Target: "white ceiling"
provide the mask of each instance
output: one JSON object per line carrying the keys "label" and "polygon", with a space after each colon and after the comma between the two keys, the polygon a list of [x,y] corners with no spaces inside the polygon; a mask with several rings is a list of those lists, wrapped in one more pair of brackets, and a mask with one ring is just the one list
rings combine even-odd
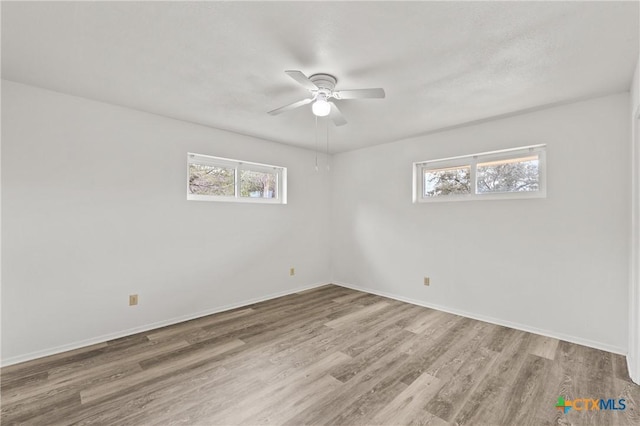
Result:
{"label": "white ceiling", "polygon": [[282,72],[287,69],[297,69],[309,75],[323,71],[338,77],[337,89],[384,87],[387,99],[337,101],[349,124],[329,129],[332,152],[356,149],[477,120],[554,103],[628,90],[638,56],[639,42],[639,2],[167,2],[2,2],[2,78],[307,148],[314,148],[314,119],[309,106],[275,117],[265,112],[306,97],[308,92]]}

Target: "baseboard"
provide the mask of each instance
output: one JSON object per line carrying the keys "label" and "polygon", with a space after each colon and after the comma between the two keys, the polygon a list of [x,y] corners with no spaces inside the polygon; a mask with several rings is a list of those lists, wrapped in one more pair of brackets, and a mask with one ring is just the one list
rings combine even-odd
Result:
{"label": "baseboard", "polygon": [[603,343],[542,329],[487,316],[468,312],[452,308],[384,292],[340,282],[333,281],[333,284],[347,288],[364,292],[408,303],[433,309],[465,317],[527,332],[570,342],[626,356],[627,352],[622,348]]}
{"label": "baseboard", "polygon": [[310,285],[271,294],[209,309],[195,313],[169,319],[115,332],[84,340],[43,350],[37,351],[0,360],[0,366],[4,367],[60,353],[81,348],[115,339],[120,338],[147,331],[214,314],[238,308],[260,302],[308,290],[330,284],[328,283],[316,283]]}
{"label": "baseboard", "polygon": [[633,382],[640,385],[640,369],[635,361],[629,356],[627,356],[627,366],[628,372],[630,377]]}

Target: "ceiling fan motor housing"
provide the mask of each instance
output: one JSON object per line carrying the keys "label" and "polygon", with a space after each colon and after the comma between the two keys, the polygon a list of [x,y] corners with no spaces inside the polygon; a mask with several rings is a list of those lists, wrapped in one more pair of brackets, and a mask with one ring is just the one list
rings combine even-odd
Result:
{"label": "ceiling fan motor housing", "polygon": [[325,92],[327,95],[334,91],[337,81],[337,79],[333,76],[328,74],[324,74],[320,73],[321,74],[315,74],[309,77],[309,80],[313,82],[320,90],[320,92]]}

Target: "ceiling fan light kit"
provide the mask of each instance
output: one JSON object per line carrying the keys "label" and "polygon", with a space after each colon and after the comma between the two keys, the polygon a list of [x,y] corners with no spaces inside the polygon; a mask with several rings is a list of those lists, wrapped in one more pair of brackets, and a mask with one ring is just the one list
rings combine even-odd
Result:
{"label": "ceiling fan light kit", "polygon": [[381,88],[344,90],[338,91],[334,90],[338,79],[332,75],[323,73],[315,74],[309,77],[300,71],[294,70],[288,70],[284,72],[308,90],[311,94],[311,98],[304,99],[271,111],[268,114],[275,115],[295,109],[313,102],[312,107],[312,111],[315,116],[321,117],[328,116],[336,126],[341,126],[348,123],[336,105],[331,99],[342,100],[377,98],[385,98],[385,91]]}
{"label": "ceiling fan light kit", "polygon": [[312,106],[312,110],[313,114],[317,116],[322,117],[329,115],[331,110],[331,106],[324,95],[320,94],[316,99]]}

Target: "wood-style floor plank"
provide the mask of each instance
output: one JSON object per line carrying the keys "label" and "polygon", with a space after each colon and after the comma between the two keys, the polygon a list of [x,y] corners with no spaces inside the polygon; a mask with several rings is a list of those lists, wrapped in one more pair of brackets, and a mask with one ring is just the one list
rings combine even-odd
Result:
{"label": "wood-style floor plank", "polygon": [[326,327],[330,327],[335,329],[351,325],[352,323],[364,318],[366,318],[376,312],[389,306],[388,302],[380,302],[375,304],[370,305],[360,310],[350,314],[325,323]]}
{"label": "wood-style floor plank", "polygon": [[442,385],[441,380],[424,372],[414,382],[401,392],[389,403],[380,409],[372,418],[371,424],[377,425],[398,424],[408,424],[416,418],[422,418],[425,412],[423,411],[424,402],[430,400],[438,391]]}
{"label": "wood-style floor plank", "polygon": [[[363,425],[550,425],[554,424],[639,425],[640,387],[631,382],[622,356],[336,286],[329,285],[48,357],[0,369],[1,423],[40,425],[219,425],[251,424],[272,425],[328,424]],[[625,399],[627,410],[560,413],[555,407],[558,396]]]}
{"label": "wood-style floor plank", "polygon": [[[464,405],[454,418],[454,423],[462,425],[474,425],[478,424],[499,425],[505,403],[509,398],[518,373],[528,354],[527,350],[532,335],[514,330],[510,333],[505,333],[506,329],[500,328],[496,336],[485,346],[488,350],[499,351],[498,355],[485,379],[481,382],[469,396]],[[499,340],[504,345],[500,351],[500,346],[495,343]],[[503,338],[506,334],[510,338]]]}
{"label": "wood-style floor plank", "polygon": [[444,420],[449,421],[461,410],[468,397],[481,382],[492,365],[496,357],[497,353],[485,348],[481,348],[471,354],[471,355],[444,386],[440,390],[425,406],[426,411]]}
{"label": "wood-style floor plank", "polygon": [[560,340],[544,336],[536,335],[532,339],[529,352],[533,355],[553,360]]}

